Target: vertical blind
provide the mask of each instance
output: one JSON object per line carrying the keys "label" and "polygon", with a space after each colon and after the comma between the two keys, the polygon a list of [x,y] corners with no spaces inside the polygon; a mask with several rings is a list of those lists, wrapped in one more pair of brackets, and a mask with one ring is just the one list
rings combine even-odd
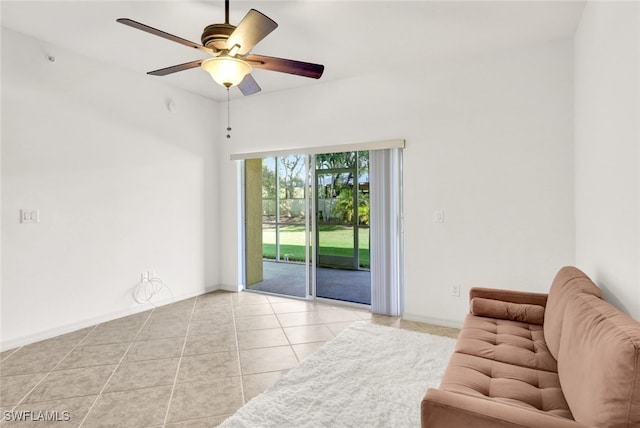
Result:
{"label": "vertical blind", "polygon": [[394,148],[393,149],[375,150],[370,151],[370,195],[371,285],[372,289],[371,298],[371,308],[373,313],[391,316],[401,316],[404,310],[404,256],[402,198],[402,148]]}

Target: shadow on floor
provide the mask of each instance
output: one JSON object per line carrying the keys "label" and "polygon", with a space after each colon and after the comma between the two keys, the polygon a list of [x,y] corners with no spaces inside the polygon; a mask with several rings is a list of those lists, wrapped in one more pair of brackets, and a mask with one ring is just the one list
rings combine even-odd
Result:
{"label": "shadow on floor", "polygon": [[[317,267],[316,272],[317,277],[316,285],[318,297],[370,305],[371,300],[370,271],[361,271],[345,270]],[[261,291],[289,296],[305,298],[307,294],[305,288],[305,265],[300,263],[268,261],[263,262],[263,281],[247,286],[249,290]]]}

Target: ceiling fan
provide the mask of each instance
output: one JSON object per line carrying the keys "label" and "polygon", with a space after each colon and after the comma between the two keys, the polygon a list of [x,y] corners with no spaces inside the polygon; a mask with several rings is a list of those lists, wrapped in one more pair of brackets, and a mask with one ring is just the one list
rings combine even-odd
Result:
{"label": "ceiling fan", "polygon": [[229,24],[229,0],[225,0],[225,23],[210,24],[204,28],[201,38],[201,45],[127,18],[118,18],[117,22],[192,48],[197,49],[212,56],[211,58],[193,61],[148,72],[149,75],[162,76],[194,68],[201,67],[208,72],[215,81],[228,89],[233,86],[237,86],[244,96],[250,95],[260,91],[260,87],[251,74],[252,68],[263,69],[318,79],[322,76],[324,69],[323,65],[249,53],[254,46],[262,40],[278,26],[276,22],[255,9],[251,9],[237,26]]}

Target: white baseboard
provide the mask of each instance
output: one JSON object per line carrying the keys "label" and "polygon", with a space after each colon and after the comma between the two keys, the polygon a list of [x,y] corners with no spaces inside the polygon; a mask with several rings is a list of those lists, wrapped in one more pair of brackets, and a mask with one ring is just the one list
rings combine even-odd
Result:
{"label": "white baseboard", "polygon": [[[140,304],[140,305],[90,318],[68,324],[50,329],[45,330],[15,339],[0,342],[0,351],[16,348],[64,334],[105,322],[153,309],[150,304]],[[233,291],[219,285],[206,287],[201,290],[176,296],[172,299],[166,298],[153,302],[156,307],[162,306],[198,296],[214,291],[219,290]]]}
{"label": "white baseboard", "polygon": [[428,317],[421,315],[409,313],[404,313],[402,318],[410,321],[414,321],[424,323],[432,324],[446,327],[457,328],[462,328],[463,322],[447,319],[443,319],[431,317]]}
{"label": "white baseboard", "polygon": [[234,292],[238,292],[242,291],[244,287],[243,286],[242,284],[234,285],[223,284],[219,284],[217,290],[220,290]]}

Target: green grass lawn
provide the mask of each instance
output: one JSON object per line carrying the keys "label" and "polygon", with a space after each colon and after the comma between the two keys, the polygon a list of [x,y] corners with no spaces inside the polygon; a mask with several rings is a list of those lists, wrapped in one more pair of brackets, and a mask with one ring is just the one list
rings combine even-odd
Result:
{"label": "green grass lawn", "polygon": [[[353,240],[352,229],[344,226],[334,225],[322,225],[320,228],[320,254],[324,255],[347,256],[352,256]],[[280,252],[281,258],[284,258],[284,254],[290,254],[289,260],[296,261],[305,261],[305,225],[292,225],[290,226],[281,226],[280,231]],[[369,229],[359,229],[359,256],[360,266],[368,268],[370,264],[369,255]],[[275,259],[276,251],[276,242],[275,229],[263,229],[263,257],[269,259]]]}

